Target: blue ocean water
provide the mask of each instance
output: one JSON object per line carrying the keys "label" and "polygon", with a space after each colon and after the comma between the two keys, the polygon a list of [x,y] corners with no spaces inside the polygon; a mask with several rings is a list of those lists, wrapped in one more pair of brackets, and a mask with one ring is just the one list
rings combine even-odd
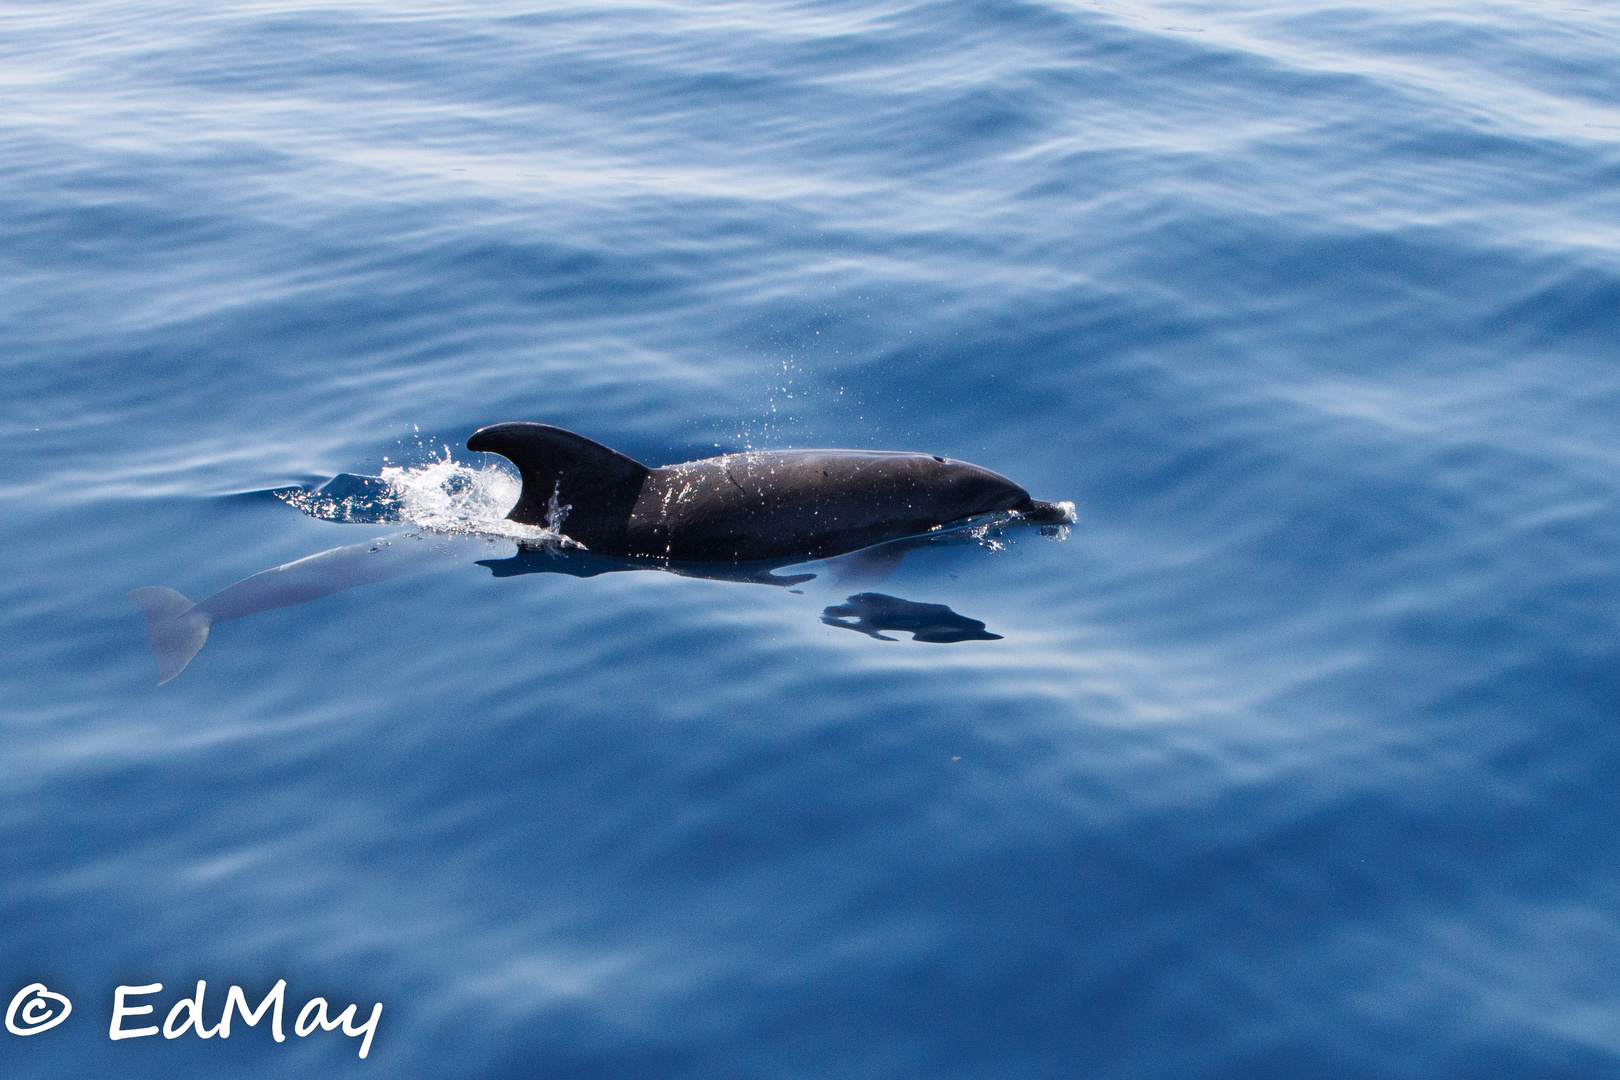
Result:
{"label": "blue ocean water", "polygon": [[[0,1032],[0,1074],[271,1077],[1583,1078],[1620,1075],[1620,672],[1620,355],[1620,11],[1542,3],[867,2],[855,3],[54,2],[0,3],[0,443],[4,456],[0,791],[0,1004],[36,981],[73,1002],[61,1025],[25,1038]],[[981,463],[1078,512],[1066,537],[1019,529],[913,551],[880,582],[816,564],[798,590],[657,572],[492,574],[514,545],[473,534],[514,481],[463,442],[477,427],[511,419],[559,424],[655,465],[752,447],[916,449]],[[405,528],[434,550],[395,577],[219,625],[191,665],[164,686],[129,590],[161,584],[197,601],[259,570]],[[116,986],[164,985],[123,1028],[156,1023],[202,979],[210,1028],[235,984],[253,1005],[286,979],[285,1042],[239,1020],[231,1038],[108,1038]],[[822,621],[826,611],[870,591],[981,621],[999,640],[882,640]],[[305,515],[272,492],[385,472],[410,506],[385,524]],[[292,1024],[314,996],[380,1013],[373,1041]]]}

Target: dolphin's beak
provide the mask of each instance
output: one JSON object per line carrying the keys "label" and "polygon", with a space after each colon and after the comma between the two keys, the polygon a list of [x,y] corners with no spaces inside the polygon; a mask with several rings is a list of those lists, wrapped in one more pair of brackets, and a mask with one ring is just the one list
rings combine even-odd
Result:
{"label": "dolphin's beak", "polygon": [[1018,513],[1028,521],[1045,524],[1073,524],[1076,520],[1074,505],[1069,502],[1045,502],[1031,499],[1028,507],[1020,509]]}

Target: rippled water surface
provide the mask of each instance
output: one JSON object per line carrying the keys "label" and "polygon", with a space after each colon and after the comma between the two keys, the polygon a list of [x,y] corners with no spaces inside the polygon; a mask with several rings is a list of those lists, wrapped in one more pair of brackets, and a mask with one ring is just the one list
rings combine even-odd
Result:
{"label": "rippled water surface", "polygon": [[[73,1001],[60,1027],[0,1040],[4,1076],[255,1077],[1584,1078],[1620,1075],[1619,670],[1620,12],[1602,3],[845,3],[0,3],[0,492],[8,567],[0,610],[0,1003],[35,981]],[[1017,526],[956,534],[903,555],[803,566],[793,587],[602,565],[499,525],[517,478],[463,443],[477,427],[515,419],[559,424],[653,465],[748,449],[839,447],[926,451],[979,463],[1078,513],[1066,536]],[[256,572],[341,548],[366,584],[215,625],[191,664],[164,685],[130,590],[159,585],[199,601]],[[109,1038],[115,986],[164,984],[123,1027],[157,1023],[203,979],[210,1027],[234,983],[255,1003],[285,978],[285,1042],[238,1020],[230,1039]],[[314,996],[382,1010],[372,1041],[292,1024]]]}

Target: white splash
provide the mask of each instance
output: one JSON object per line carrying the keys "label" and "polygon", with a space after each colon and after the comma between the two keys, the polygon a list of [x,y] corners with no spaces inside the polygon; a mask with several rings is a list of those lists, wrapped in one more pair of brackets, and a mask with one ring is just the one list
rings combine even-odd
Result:
{"label": "white splash", "polygon": [[434,532],[475,535],[537,543],[573,544],[559,531],[563,506],[544,528],[506,520],[506,515],[521,493],[521,480],[503,465],[491,464],[476,468],[455,460],[446,446],[441,458],[406,466],[384,466],[376,478],[344,474],[318,489],[293,488],[275,491],[276,496],[313,517],[340,522],[407,525]]}
{"label": "white splash", "polygon": [[448,530],[474,528],[501,518],[507,508],[516,500],[519,483],[503,470],[490,465],[477,470],[451,459],[447,453],[443,459],[410,466],[385,466],[379,474],[397,500],[402,519],[425,528]]}
{"label": "white splash", "polygon": [[443,458],[411,466],[385,466],[380,474],[398,501],[400,520],[417,527],[441,532],[474,534],[526,541],[559,541],[564,538],[554,529],[512,522],[504,516],[519,499],[522,480],[504,467],[492,464],[475,468],[454,459],[446,447]]}
{"label": "white splash", "polygon": [[560,535],[564,523],[568,514],[572,509],[572,504],[560,504],[560,480],[554,485],[554,489],[548,501],[547,511],[545,521],[545,528],[551,532]]}

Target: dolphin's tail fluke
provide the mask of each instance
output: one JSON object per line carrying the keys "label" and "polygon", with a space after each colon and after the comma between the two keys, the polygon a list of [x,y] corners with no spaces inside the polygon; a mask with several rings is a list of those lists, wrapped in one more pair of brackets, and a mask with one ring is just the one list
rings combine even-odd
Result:
{"label": "dolphin's tail fluke", "polygon": [[178,592],[164,587],[155,586],[136,589],[125,595],[145,613],[149,644],[158,661],[160,669],[159,685],[166,683],[182,672],[207,640],[210,622],[207,616],[195,610],[196,605]]}

